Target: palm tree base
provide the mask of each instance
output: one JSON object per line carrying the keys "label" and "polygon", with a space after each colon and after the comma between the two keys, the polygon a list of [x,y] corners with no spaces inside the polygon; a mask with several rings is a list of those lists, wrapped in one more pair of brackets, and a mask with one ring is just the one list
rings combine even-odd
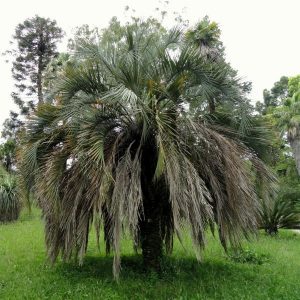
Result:
{"label": "palm tree base", "polygon": [[141,243],[144,267],[146,271],[155,271],[159,272],[161,269],[161,261],[163,253],[162,246],[162,240],[160,232],[160,222],[157,218],[153,219],[147,218],[143,223],[141,229]]}
{"label": "palm tree base", "polygon": [[159,272],[161,268],[161,260],[163,253],[162,223],[162,214],[163,212],[161,203],[158,199],[156,193],[151,193],[151,188],[148,184],[144,191],[144,201],[143,205],[144,209],[144,217],[140,223],[141,245],[142,250],[143,260],[144,267],[146,271],[155,271]]}

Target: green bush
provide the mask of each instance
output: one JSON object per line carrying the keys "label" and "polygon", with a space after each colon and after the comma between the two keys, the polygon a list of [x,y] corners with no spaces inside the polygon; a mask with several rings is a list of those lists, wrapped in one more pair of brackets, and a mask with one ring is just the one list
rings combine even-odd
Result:
{"label": "green bush", "polygon": [[248,249],[239,249],[231,251],[228,252],[228,256],[232,261],[240,263],[247,263],[260,265],[269,260],[268,256],[263,254],[259,254],[252,250]]}
{"label": "green bush", "polygon": [[18,192],[17,191],[17,185],[16,180],[14,176],[3,172],[1,172],[0,175],[0,222],[10,222],[18,219],[21,207],[21,205]]}
{"label": "green bush", "polygon": [[297,185],[296,187],[282,187],[279,193],[278,197],[271,201],[262,201],[261,209],[260,214],[260,225],[268,234],[273,235],[277,234],[279,228],[294,229],[300,229],[300,189]]}

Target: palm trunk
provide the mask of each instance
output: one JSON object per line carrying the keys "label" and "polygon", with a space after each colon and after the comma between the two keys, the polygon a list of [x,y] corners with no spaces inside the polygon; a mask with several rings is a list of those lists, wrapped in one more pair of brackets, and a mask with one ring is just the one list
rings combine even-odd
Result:
{"label": "palm trunk", "polygon": [[150,139],[148,144],[143,148],[142,165],[142,169],[144,171],[141,182],[143,194],[143,217],[140,221],[140,240],[142,251],[144,267],[146,271],[154,271],[159,272],[161,269],[161,260],[163,253],[163,236],[162,232],[163,216],[163,196],[159,188],[158,182],[153,183],[153,177],[156,167],[157,155],[153,145],[155,141]]}
{"label": "palm trunk", "polygon": [[144,201],[144,219],[141,223],[141,243],[143,259],[144,266],[147,271],[155,271],[160,272],[161,264],[160,266],[163,250],[163,244],[161,231],[162,211],[159,201],[154,201],[157,200],[153,197],[147,197],[146,201]]}
{"label": "palm trunk", "polygon": [[143,189],[144,199],[143,204],[144,216],[140,223],[141,243],[143,259],[144,267],[147,271],[160,271],[160,264],[163,252],[162,222],[163,211],[160,199],[157,197],[154,185],[150,183],[145,182]]}
{"label": "palm trunk", "polygon": [[38,63],[38,70],[37,79],[38,95],[38,102],[39,104],[43,103],[43,99],[42,86],[42,54],[39,54]]}
{"label": "palm trunk", "polygon": [[278,233],[278,227],[275,225],[271,226],[273,225],[269,226],[268,228],[265,228],[265,232],[270,235],[277,235]]}
{"label": "palm trunk", "polygon": [[292,149],[296,164],[297,172],[298,170],[298,174],[300,177],[300,136],[296,136],[296,137],[290,140],[290,144]]}

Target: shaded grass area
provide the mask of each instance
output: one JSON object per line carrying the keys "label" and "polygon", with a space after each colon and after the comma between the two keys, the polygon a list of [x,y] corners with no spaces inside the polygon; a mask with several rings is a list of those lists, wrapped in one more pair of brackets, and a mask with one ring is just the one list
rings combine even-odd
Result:
{"label": "shaded grass area", "polygon": [[300,235],[293,232],[281,231],[277,237],[269,237],[261,233],[258,240],[251,243],[244,242],[245,254],[238,253],[238,259],[226,257],[217,240],[210,236],[208,240],[207,247],[203,254],[203,262],[199,263],[195,259],[190,241],[186,239],[186,250],[176,242],[173,255],[165,259],[161,276],[143,273],[141,256],[133,254],[131,242],[125,239],[122,244],[122,269],[119,284],[112,279],[112,256],[106,257],[103,246],[99,254],[93,234],[91,238],[88,252],[83,266],[79,267],[74,263],[67,264],[60,261],[53,266],[47,263],[44,244],[43,227],[37,209],[31,217],[24,213],[19,221],[8,225],[0,225],[0,299],[300,299]]}

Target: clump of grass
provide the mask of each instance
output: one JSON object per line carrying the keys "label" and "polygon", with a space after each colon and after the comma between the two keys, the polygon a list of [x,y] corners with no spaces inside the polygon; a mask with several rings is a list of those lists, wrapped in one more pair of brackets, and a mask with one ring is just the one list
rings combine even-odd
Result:
{"label": "clump of grass", "polygon": [[260,265],[270,260],[268,255],[258,253],[250,249],[235,249],[228,252],[228,258],[233,261],[239,263],[244,263]]}

